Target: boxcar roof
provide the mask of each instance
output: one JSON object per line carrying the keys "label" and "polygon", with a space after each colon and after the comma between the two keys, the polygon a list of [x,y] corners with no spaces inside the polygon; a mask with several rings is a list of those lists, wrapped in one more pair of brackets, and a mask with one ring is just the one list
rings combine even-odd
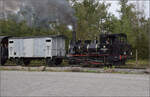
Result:
{"label": "boxcar roof", "polygon": [[19,37],[13,37],[10,39],[21,39],[34,38],[47,38],[45,37],[56,38],[61,37],[65,39],[68,38],[66,36],[62,35],[48,35],[46,36],[31,36]]}

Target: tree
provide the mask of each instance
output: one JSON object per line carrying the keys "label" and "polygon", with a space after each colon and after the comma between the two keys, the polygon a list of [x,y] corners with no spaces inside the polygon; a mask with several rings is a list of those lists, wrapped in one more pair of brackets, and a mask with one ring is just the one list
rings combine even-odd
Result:
{"label": "tree", "polygon": [[106,26],[102,25],[106,23],[106,25],[107,25],[106,21],[107,21],[109,15],[108,14],[107,9],[109,6],[104,3],[100,3],[96,0],[83,0],[83,2],[81,2],[77,0],[72,0],[74,9],[75,9],[76,13],[76,17],[78,18],[77,25],[77,37],[80,39],[84,39],[82,40],[89,39],[95,39],[93,38],[97,36],[101,33],[105,31],[103,30],[107,30],[106,27]]}
{"label": "tree", "polygon": [[[116,32],[120,30],[121,28],[120,32],[127,34],[129,43],[132,44],[134,50],[133,50],[134,52],[136,48],[138,51],[139,57],[142,58],[148,58],[149,47],[147,46],[149,45],[148,42],[148,33],[147,29],[149,28],[148,25],[148,21],[144,18],[146,17],[141,17],[143,13],[139,11],[136,10],[135,5],[131,4],[128,4],[128,0],[122,0],[118,3],[121,5],[121,10],[120,8],[119,12],[121,15],[120,19],[120,23],[116,21],[115,24],[116,24],[115,26],[119,28],[119,29],[115,28]],[[121,26],[118,25],[120,24]]]}

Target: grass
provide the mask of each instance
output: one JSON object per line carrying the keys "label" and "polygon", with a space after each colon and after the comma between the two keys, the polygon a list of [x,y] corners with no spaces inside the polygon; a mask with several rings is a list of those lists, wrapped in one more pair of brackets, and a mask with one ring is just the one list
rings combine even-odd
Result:
{"label": "grass", "polygon": [[149,71],[148,73],[146,72],[141,71],[143,72],[139,71],[141,72],[133,71],[131,71],[131,72],[127,70],[128,71],[124,70],[120,70],[122,71],[118,70],[120,71],[116,70],[118,69],[105,67],[102,69],[96,70],[92,70],[81,68],[82,69],[78,68],[74,67],[76,68],[64,69],[50,68],[42,70],[44,69],[42,69],[34,68],[34,69],[31,67],[23,67],[25,68],[20,68],[16,69],[18,68],[14,69],[16,68],[10,69],[12,68],[0,68],[0,71],[21,71],[36,72],[73,72],[88,73],[109,73],[124,74],[149,74]]}
{"label": "grass", "polygon": [[135,60],[130,60],[125,64],[128,64],[127,67],[131,67],[140,68],[149,68],[150,67],[150,63],[149,60],[138,60],[137,64]]}

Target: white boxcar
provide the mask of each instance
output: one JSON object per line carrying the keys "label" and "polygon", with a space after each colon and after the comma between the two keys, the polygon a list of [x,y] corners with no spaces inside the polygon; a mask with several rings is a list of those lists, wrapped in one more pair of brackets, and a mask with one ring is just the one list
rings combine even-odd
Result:
{"label": "white boxcar", "polygon": [[53,36],[37,37],[14,37],[9,39],[9,47],[8,45],[9,51],[9,59],[30,59],[28,58],[32,59],[43,58],[47,58],[51,59],[55,57],[55,58],[59,58],[64,57],[66,52],[65,49],[65,37],[62,35],[53,35]]}

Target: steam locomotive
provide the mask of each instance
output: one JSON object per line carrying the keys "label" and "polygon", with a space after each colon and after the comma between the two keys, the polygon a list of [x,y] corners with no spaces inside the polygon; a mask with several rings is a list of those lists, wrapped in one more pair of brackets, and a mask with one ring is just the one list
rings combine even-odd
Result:
{"label": "steam locomotive", "polygon": [[23,63],[26,65],[30,63],[31,60],[38,59],[45,59],[46,63],[51,67],[53,64],[60,65],[63,59],[67,59],[68,63],[71,64],[87,64],[94,65],[92,64],[99,65],[124,65],[127,60],[131,58],[132,54],[132,49],[130,44],[128,44],[126,35],[122,33],[118,34],[102,34],[100,35],[98,41],[97,39],[93,40],[86,40],[84,41],[80,40],[76,40],[76,34],[77,33],[73,32],[73,38],[69,45],[69,50],[67,54],[66,55],[65,46],[65,37],[61,35],[50,36],[40,37],[16,37],[0,36],[0,64],[3,65],[5,64],[7,60],[15,60],[16,64],[20,65]]}
{"label": "steam locomotive", "polygon": [[129,59],[130,59],[132,55],[132,50],[131,45],[128,44],[127,40],[127,36],[125,34],[121,33],[119,34],[101,34],[98,41],[97,39],[94,40],[87,40],[83,41],[79,40],[76,42],[75,43],[71,42],[69,48],[69,52],[68,56],[69,60],[69,64],[87,64],[104,65],[124,65],[128,58]]}

